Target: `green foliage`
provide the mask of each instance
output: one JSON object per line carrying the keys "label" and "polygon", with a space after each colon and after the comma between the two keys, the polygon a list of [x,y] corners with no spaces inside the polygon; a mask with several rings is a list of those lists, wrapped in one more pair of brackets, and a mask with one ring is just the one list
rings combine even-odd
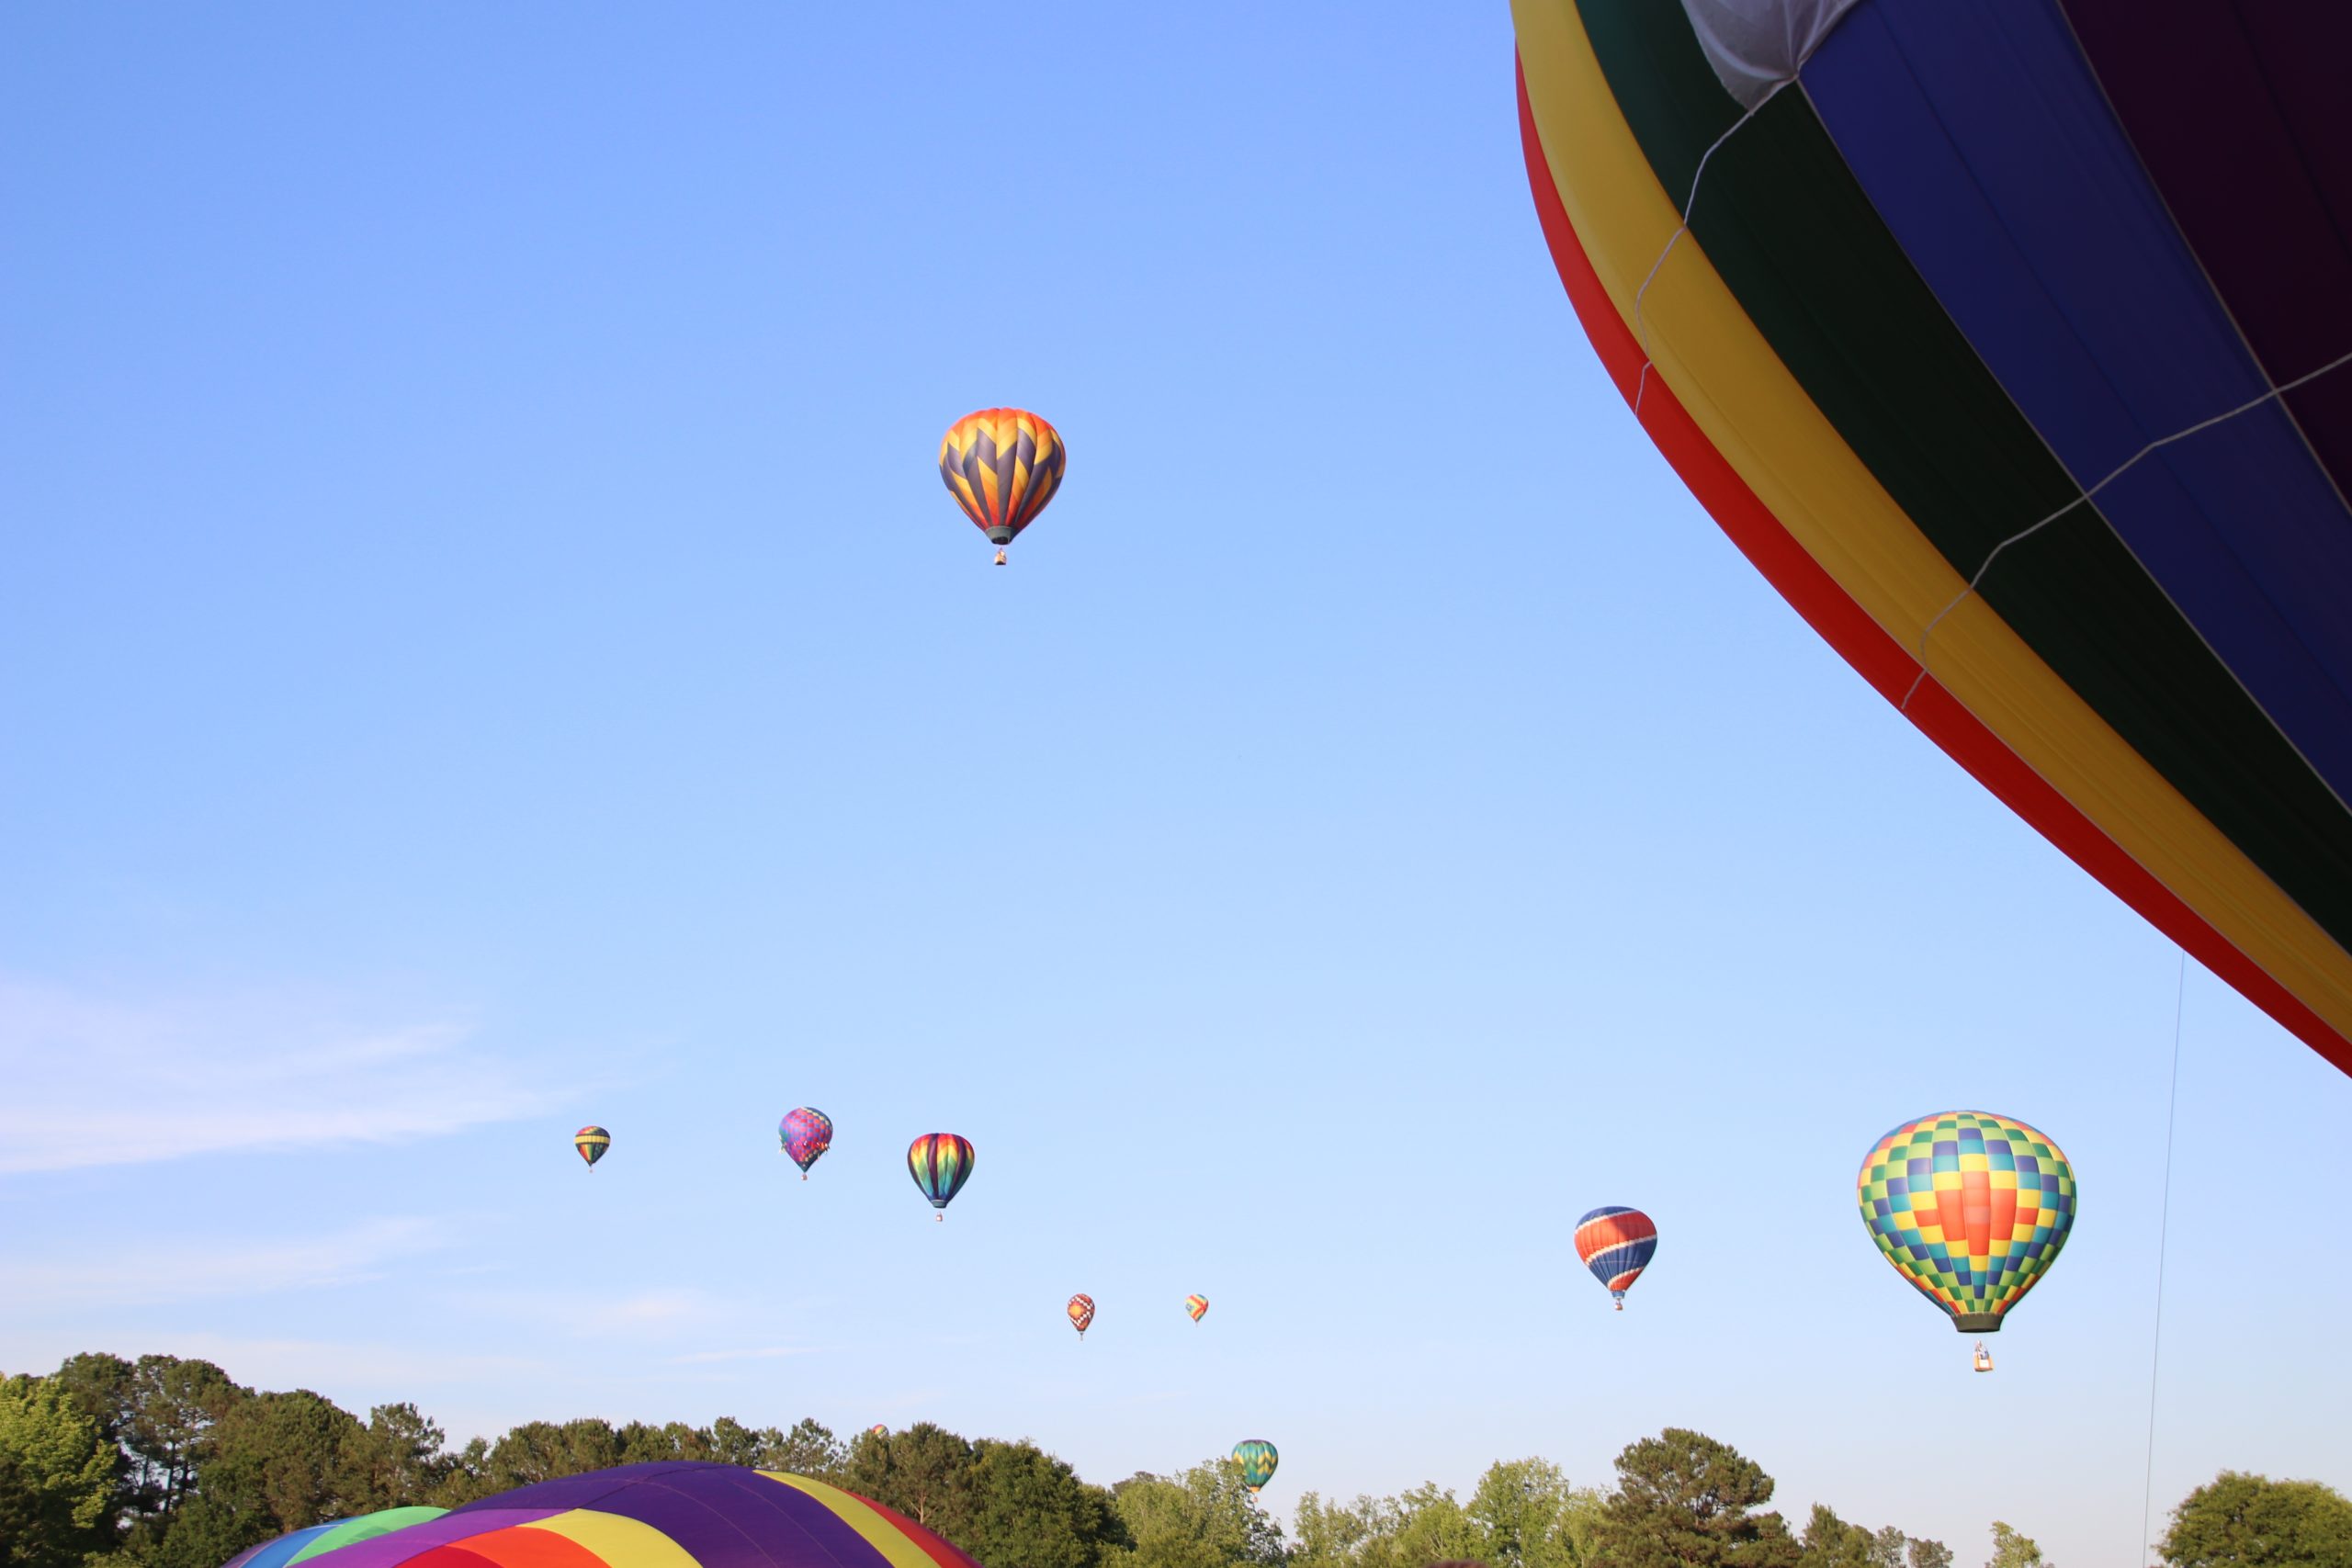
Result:
{"label": "green foliage", "polygon": [[409,1403],[372,1407],[367,1426],[346,1439],[336,1491],[353,1512],[370,1512],[421,1502],[435,1495],[450,1477],[455,1462],[444,1450],[447,1434]]}
{"label": "green foliage", "polygon": [[101,1427],[55,1379],[17,1376],[0,1382],[0,1562],[10,1568],[68,1568],[107,1543],[107,1526],[115,1495],[117,1454]]}
{"label": "green foliage", "polygon": [[2324,1483],[2306,1481],[2275,1482],[2261,1476],[2224,1471],[2216,1480],[2193,1491],[2174,1511],[2171,1525],[2157,1550],[2169,1568],[2340,1568],[2352,1562],[2352,1502]]}
{"label": "green foliage", "polygon": [[1762,1469],[1729,1446],[1687,1429],[1668,1428],[1658,1437],[1630,1444],[1616,1459],[1620,1487],[1604,1507],[1595,1540],[1602,1560],[1615,1568],[1795,1568],[1802,1551],[1777,1513],[1756,1511],[1770,1500],[1775,1483]]}
{"label": "green foliage", "polygon": [[1243,1563],[1279,1568],[1286,1561],[1280,1528],[1261,1510],[1243,1482],[1240,1465],[1227,1458],[1199,1464],[1173,1476],[1138,1474],[1113,1488],[1117,1514],[1124,1526],[1127,1542],[1104,1553],[1103,1568],[1233,1568]]}
{"label": "green foliage", "polygon": [[1498,1568],[1579,1568],[1592,1560],[1593,1540],[1602,1505],[1598,1493],[1570,1486],[1557,1466],[1538,1458],[1496,1463],[1484,1474],[1468,1504],[1457,1504],[1452,1494],[1428,1484],[1392,1498],[1358,1497],[1352,1504],[1327,1503],[1313,1491],[1302,1497],[1297,1515],[1297,1540],[1290,1554],[1291,1568],[1424,1568],[1432,1562],[1470,1560]]}
{"label": "green foliage", "polygon": [[857,1444],[849,1456],[842,1483],[849,1489],[886,1505],[959,1543],[971,1517],[972,1506],[968,1479],[976,1459],[969,1441],[930,1422],[921,1422],[903,1431]]}
{"label": "green foliage", "polygon": [[1991,1528],[1994,1543],[1994,1552],[1985,1568],[2049,1568],[2038,1544],[2005,1522],[1996,1521]]}
{"label": "green foliage", "polygon": [[1951,1568],[1952,1552],[1939,1541],[1907,1537],[1901,1529],[1889,1525],[1873,1533],[1863,1527],[1844,1522],[1828,1506],[1815,1503],[1801,1541],[1803,1568]]}
{"label": "green foliage", "polygon": [[1029,1443],[983,1440],[976,1445],[967,1535],[951,1539],[991,1568],[1100,1568],[1107,1552],[1128,1545],[1128,1537],[1110,1490],[1081,1482],[1069,1464]]}
{"label": "green foliage", "polygon": [[1068,1464],[1026,1441],[968,1440],[930,1423],[920,1423],[901,1433],[862,1437],[844,1457],[833,1458],[843,1485],[917,1519],[995,1568],[1099,1568],[1106,1551],[1126,1545],[1126,1533],[1108,1490],[1081,1482]]}
{"label": "green foliage", "polygon": [[1954,1554],[1951,1549],[1939,1541],[1914,1537],[1908,1543],[1906,1568],[1952,1568]]}
{"label": "green foliage", "polygon": [[1843,1521],[1827,1505],[1815,1503],[1801,1540],[1803,1568],[1877,1568],[1874,1538],[1867,1529]]}

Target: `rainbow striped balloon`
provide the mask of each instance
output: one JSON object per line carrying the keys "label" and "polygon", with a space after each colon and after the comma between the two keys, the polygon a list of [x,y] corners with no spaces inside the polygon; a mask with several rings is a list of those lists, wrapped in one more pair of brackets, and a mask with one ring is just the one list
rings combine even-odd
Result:
{"label": "rainbow striped balloon", "polygon": [[592,1171],[594,1166],[608,1151],[611,1142],[609,1131],[600,1126],[591,1125],[581,1128],[575,1134],[574,1141],[576,1149]]}
{"label": "rainbow striped balloon", "polygon": [[[973,1558],[918,1524],[856,1495],[804,1477],[711,1463],[664,1461],[619,1467],[526,1486],[334,1550],[334,1568],[707,1568],[757,1564],[764,1568],[979,1568]],[[273,1542],[232,1562],[229,1568],[262,1568],[257,1558],[280,1544]]]}
{"label": "rainbow striped balloon", "polygon": [[402,1506],[309,1527],[251,1548],[232,1559],[225,1568],[290,1568],[320,1554],[443,1517],[447,1510],[426,1506]]}
{"label": "rainbow striped balloon", "polygon": [[909,1147],[908,1161],[910,1176],[944,1221],[944,1211],[968,1179],[974,1165],[975,1152],[969,1141],[954,1134],[935,1133],[918,1136]]}
{"label": "rainbow striped balloon", "polygon": [[1208,1299],[1204,1295],[1195,1293],[1185,1297],[1184,1308],[1193,1321],[1198,1322],[1204,1316],[1209,1305]]}
{"label": "rainbow striped balloon", "polygon": [[1639,1210],[1620,1206],[1603,1206],[1581,1217],[1574,1234],[1574,1246],[1581,1260],[1611,1294],[1618,1311],[1623,1309],[1625,1293],[1655,1256],[1657,1234],[1653,1221]]}

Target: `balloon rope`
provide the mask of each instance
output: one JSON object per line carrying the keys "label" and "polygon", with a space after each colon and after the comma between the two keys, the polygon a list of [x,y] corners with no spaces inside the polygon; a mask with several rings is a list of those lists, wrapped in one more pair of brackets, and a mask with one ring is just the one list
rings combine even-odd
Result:
{"label": "balloon rope", "polygon": [[2147,444],[2107,475],[2054,512],[1995,545],[1962,589],[1926,624],[1914,648],[1919,668],[1897,709],[1907,713],[1907,705],[1927,675],[1927,643],[1932,633],[1948,615],[1976,591],[1996,559],[2010,547],[2022,541],[2084,504],[2156,450],[2246,413],[2315,378],[2352,362],[2350,352],[2246,401]]}
{"label": "balloon rope", "polygon": [[2148,1536],[2153,1497],[2153,1465],[2155,1443],[2158,1382],[2160,1364],[2162,1312],[2168,1231],[2170,1190],[2188,956],[2185,948],[2181,953],[2177,989],[2175,1034],[2167,1111],[2165,1153],[2152,1353],[2148,1429],[2143,1482],[2143,1539]]}
{"label": "balloon rope", "polygon": [[1772,87],[1714,141],[1702,154],[1694,171],[1690,196],[1681,208],[1679,225],[1662,248],[1636,292],[1634,315],[1636,333],[1645,355],[1632,408],[1638,421],[1653,364],[1649,352],[1646,322],[1644,309],[1646,292],[1678,242],[1690,231],[1690,223],[1704,169],[1715,152],[1760,111],[1767,103],[1795,78],[1788,77],[1775,83]]}

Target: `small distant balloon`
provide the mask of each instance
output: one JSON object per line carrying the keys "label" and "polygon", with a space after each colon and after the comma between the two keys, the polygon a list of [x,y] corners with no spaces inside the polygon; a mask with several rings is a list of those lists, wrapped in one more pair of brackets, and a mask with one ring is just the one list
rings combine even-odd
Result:
{"label": "small distant balloon", "polygon": [[801,1107],[787,1113],[779,1123],[779,1134],[783,1150],[799,1168],[806,1181],[809,1169],[829,1148],[833,1135],[833,1124],[824,1113],[812,1108]]}
{"label": "small distant balloon", "polygon": [[574,1136],[575,1148],[592,1171],[596,1163],[605,1156],[610,1146],[611,1136],[607,1130],[600,1126],[591,1125],[581,1128]]}
{"label": "small distant balloon", "polygon": [[910,1146],[907,1162],[913,1179],[943,1221],[944,1208],[956,1197],[971,1175],[975,1157],[974,1147],[967,1139],[954,1134],[936,1133],[918,1136]]}
{"label": "small distant balloon", "polygon": [[885,1425],[877,1423],[868,1429],[870,1435],[876,1437],[886,1437],[888,1431]]}
{"label": "small distant balloon", "polygon": [[1951,1318],[1957,1332],[1977,1336],[1999,1331],[2007,1313],[2043,1277],[2066,1242],[2076,1213],[2076,1185],[2070,1163],[2047,1135],[2019,1121],[1988,1113],[1955,1111],[1903,1123],[1881,1138],[1866,1156],[1858,1177],[1858,1202],[1872,1241],[1898,1272]]}
{"label": "small distant balloon", "polygon": [[1574,1247],[1580,1259],[1611,1294],[1618,1311],[1623,1310],[1624,1295],[1654,1257],[1657,1245],[1656,1226],[1649,1217],[1639,1210],[1620,1206],[1604,1206],[1587,1213],[1578,1222],[1574,1235]]}
{"label": "small distant balloon", "polygon": [[1245,1485],[1254,1497],[1271,1480],[1278,1466],[1279,1455],[1274,1444],[1261,1439],[1247,1439],[1236,1445],[1231,1456],[1241,1467]]}
{"label": "small distant balloon", "polygon": [[1081,1339],[1095,1317],[1095,1305],[1091,1297],[1083,1293],[1072,1295],[1068,1303],[1066,1310],[1069,1319]]}
{"label": "small distant balloon", "polygon": [[1035,414],[1018,409],[994,408],[968,414],[949,428],[939,449],[941,477],[965,513],[999,548],[995,564],[1005,564],[1004,547],[1047,506],[1059,487],[1066,467],[1067,450],[1054,426]]}
{"label": "small distant balloon", "polygon": [[1184,1309],[1194,1322],[1200,1321],[1208,1310],[1209,1303],[1207,1297],[1196,1293],[1185,1297]]}

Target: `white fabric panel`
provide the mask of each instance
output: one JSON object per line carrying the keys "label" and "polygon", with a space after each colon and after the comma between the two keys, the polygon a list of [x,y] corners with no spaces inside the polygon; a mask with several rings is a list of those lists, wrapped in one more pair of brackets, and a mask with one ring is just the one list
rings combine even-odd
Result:
{"label": "white fabric panel", "polygon": [[1756,107],[1777,84],[1792,77],[1845,14],[1861,0],[1680,0],[1715,73],[1729,93],[1747,108]]}

